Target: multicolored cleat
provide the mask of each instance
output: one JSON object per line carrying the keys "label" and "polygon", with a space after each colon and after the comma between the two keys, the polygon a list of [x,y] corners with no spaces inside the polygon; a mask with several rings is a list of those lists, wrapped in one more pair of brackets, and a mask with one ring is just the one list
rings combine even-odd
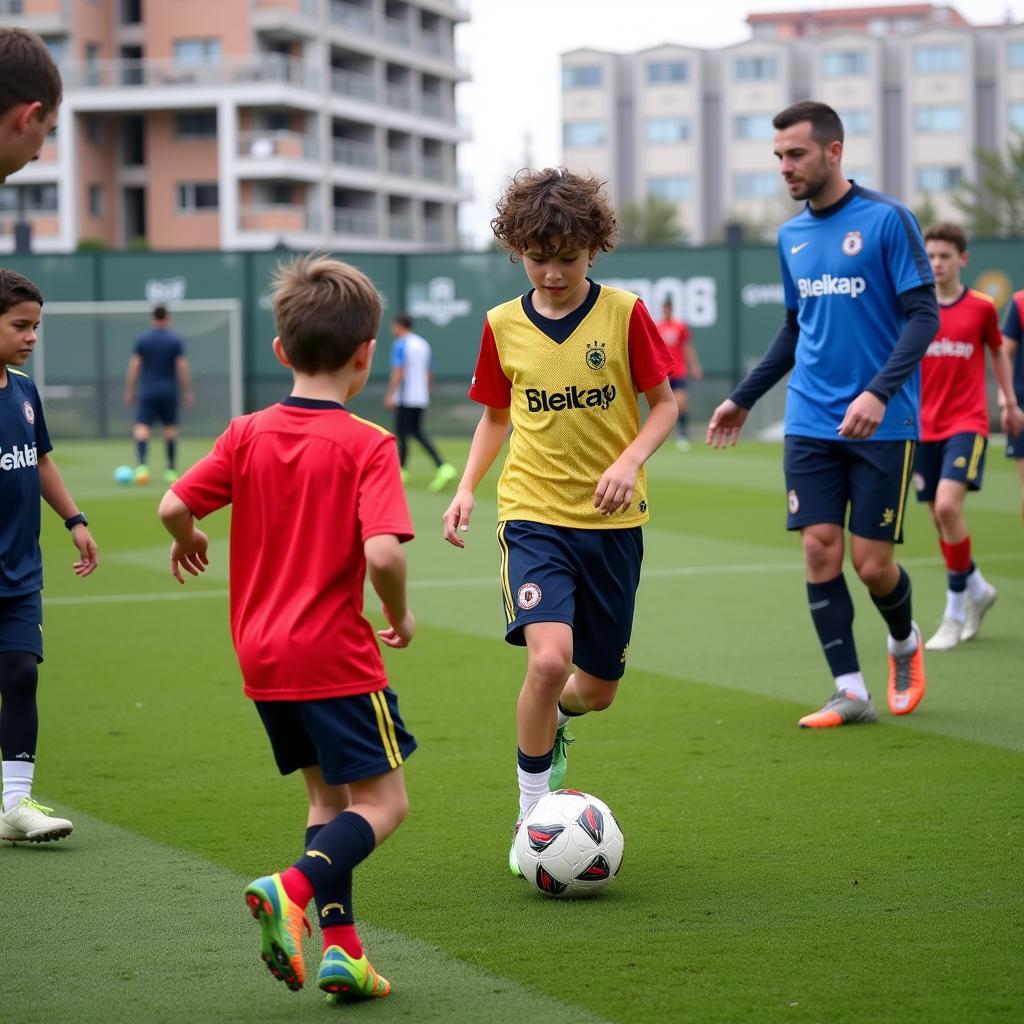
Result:
{"label": "multicolored cleat", "polygon": [[912,628],[917,640],[917,646],[912,653],[904,655],[889,654],[889,679],[887,695],[889,709],[892,714],[899,715],[910,714],[918,705],[926,692],[926,682],[923,655],[924,646],[919,628],[915,623]]}
{"label": "multicolored cleat", "polygon": [[549,788],[553,791],[561,788],[567,771],[567,746],[575,741],[575,737],[568,729],[567,724],[557,728],[552,756],[552,762],[549,780]]}
{"label": "multicolored cleat", "polygon": [[11,810],[0,815],[0,840],[12,842],[32,842],[36,843],[60,840],[71,834],[73,826],[70,820],[53,816],[53,808],[46,807],[24,795]]}
{"label": "multicolored cleat", "polygon": [[836,691],[821,709],[801,718],[798,723],[800,728],[828,728],[851,724],[877,722],[877,716],[870,694],[865,701],[846,691]]}
{"label": "multicolored cleat", "polygon": [[338,945],[330,945],[325,950],[318,977],[319,988],[328,994],[329,1002],[387,997],[392,989],[390,982],[376,971],[364,954],[358,958],[354,958]]}
{"label": "multicolored cleat", "polygon": [[302,909],[289,898],[282,883],[280,873],[255,879],[245,890],[246,902],[259,925],[261,933],[261,958],[276,979],[285,983],[290,990],[297,991],[304,985],[305,973],[302,952],[302,934],[303,926],[311,933],[311,927]]}
{"label": "multicolored cleat", "polygon": [[139,485],[145,485],[149,484],[151,477],[150,471],[148,466],[144,464],[138,464],[134,471],[134,482]]}

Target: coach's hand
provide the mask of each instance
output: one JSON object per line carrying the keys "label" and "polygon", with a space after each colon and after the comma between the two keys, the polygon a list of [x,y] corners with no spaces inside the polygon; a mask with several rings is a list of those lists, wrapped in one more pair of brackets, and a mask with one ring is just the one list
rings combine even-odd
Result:
{"label": "coach's hand", "polygon": [[884,418],[886,407],[884,403],[872,393],[864,391],[848,406],[843,420],[838,429],[838,435],[851,439],[864,439],[872,436]]}
{"label": "coach's hand", "polygon": [[170,552],[170,567],[171,575],[183,585],[185,581],[181,572],[182,568],[191,576],[197,576],[204,571],[209,563],[207,554],[208,544],[207,534],[195,527],[192,535],[187,542],[172,541]]}
{"label": "coach's hand", "polygon": [[474,504],[473,493],[467,489],[460,488],[443,516],[444,532],[444,539],[457,548],[464,548],[465,543],[459,533],[465,533],[469,528],[469,523]]}
{"label": "coach's hand", "polygon": [[735,446],[741,429],[747,418],[749,410],[741,407],[731,399],[726,399],[714,411],[708,425],[706,435],[706,444],[714,448],[719,448],[727,446]]}
{"label": "coach's hand", "polygon": [[1007,405],[1002,406],[1000,410],[1000,418],[1001,428],[1007,435],[1016,435],[1024,432],[1024,412],[1016,403],[1011,406]]}

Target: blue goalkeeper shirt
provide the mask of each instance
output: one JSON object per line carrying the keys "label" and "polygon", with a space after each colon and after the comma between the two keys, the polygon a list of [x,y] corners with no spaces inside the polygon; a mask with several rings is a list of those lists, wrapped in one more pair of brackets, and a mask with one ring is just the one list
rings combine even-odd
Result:
{"label": "blue goalkeeper shirt", "polygon": [[[809,206],[781,227],[778,238],[785,306],[798,314],[799,334],[793,371],[789,381],[785,420],[785,434],[835,440],[848,405],[867,387],[891,355],[906,321],[898,295],[935,283],[920,231],[914,216],[897,201],[854,184],[840,201],[821,211]],[[919,370],[915,369],[888,401],[885,415],[873,440],[917,439],[919,418]]]}

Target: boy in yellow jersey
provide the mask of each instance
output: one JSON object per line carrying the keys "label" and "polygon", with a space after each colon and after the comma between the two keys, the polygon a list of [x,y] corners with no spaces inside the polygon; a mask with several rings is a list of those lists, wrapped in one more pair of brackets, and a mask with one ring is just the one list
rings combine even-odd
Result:
{"label": "boy in yellow jersey", "polygon": [[[649,519],[644,463],[674,429],[677,409],[668,380],[671,359],[649,314],[637,295],[596,284],[586,274],[599,251],[611,251],[618,228],[602,182],[557,169],[519,171],[499,201],[491,229],[515,262],[521,259],[532,289],[487,313],[470,397],[484,406],[458,490],[444,517],[444,539],[461,549],[473,508],[473,491],[498,455],[512,424],[509,452],[498,485],[498,535],[507,642],[527,648],[527,672],[517,705],[519,819],[547,791],[560,788],[565,772],[568,719],[611,705],[625,668],[643,549],[641,525]],[[643,393],[650,411],[641,428],[638,394]],[[511,850],[508,865],[515,876],[521,873]]]}

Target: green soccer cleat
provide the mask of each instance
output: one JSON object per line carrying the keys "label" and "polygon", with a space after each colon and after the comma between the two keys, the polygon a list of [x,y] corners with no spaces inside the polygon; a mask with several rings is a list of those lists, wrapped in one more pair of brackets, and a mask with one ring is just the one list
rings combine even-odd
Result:
{"label": "green soccer cleat", "polygon": [[261,930],[261,958],[276,979],[285,983],[290,990],[297,991],[303,987],[305,977],[302,949],[302,932],[303,926],[311,933],[311,927],[302,909],[289,898],[283,886],[279,873],[254,880],[245,890],[246,901]]}
{"label": "green soccer cleat", "polygon": [[445,463],[439,466],[433,479],[428,485],[428,490],[432,492],[438,492],[442,490],[457,477],[457,469],[451,464]]}
{"label": "green soccer cleat", "polygon": [[338,945],[331,945],[325,950],[318,977],[319,988],[328,994],[328,1002],[335,1003],[343,1001],[387,997],[392,989],[389,981],[377,973],[364,954],[359,958],[354,958]]}
{"label": "green soccer cleat", "polygon": [[164,482],[169,485],[174,483],[179,479],[179,475],[175,469],[167,468],[163,475]]}
{"label": "green soccer cleat", "polygon": [[567,770],[567,746],[575,741],[575,737],[568,729],[566,724],[557,729],[552,755],[552,763],[549,781],[549,788],[553,791],[561,789]]}
{"label": "green soccer cleat", "polygon": [[521,813],[517,818],[513,829],[508,861],[509,868],[512,875],[519,878],[525,877],[518,863],[515,851],[515,839],[525,815]]}

